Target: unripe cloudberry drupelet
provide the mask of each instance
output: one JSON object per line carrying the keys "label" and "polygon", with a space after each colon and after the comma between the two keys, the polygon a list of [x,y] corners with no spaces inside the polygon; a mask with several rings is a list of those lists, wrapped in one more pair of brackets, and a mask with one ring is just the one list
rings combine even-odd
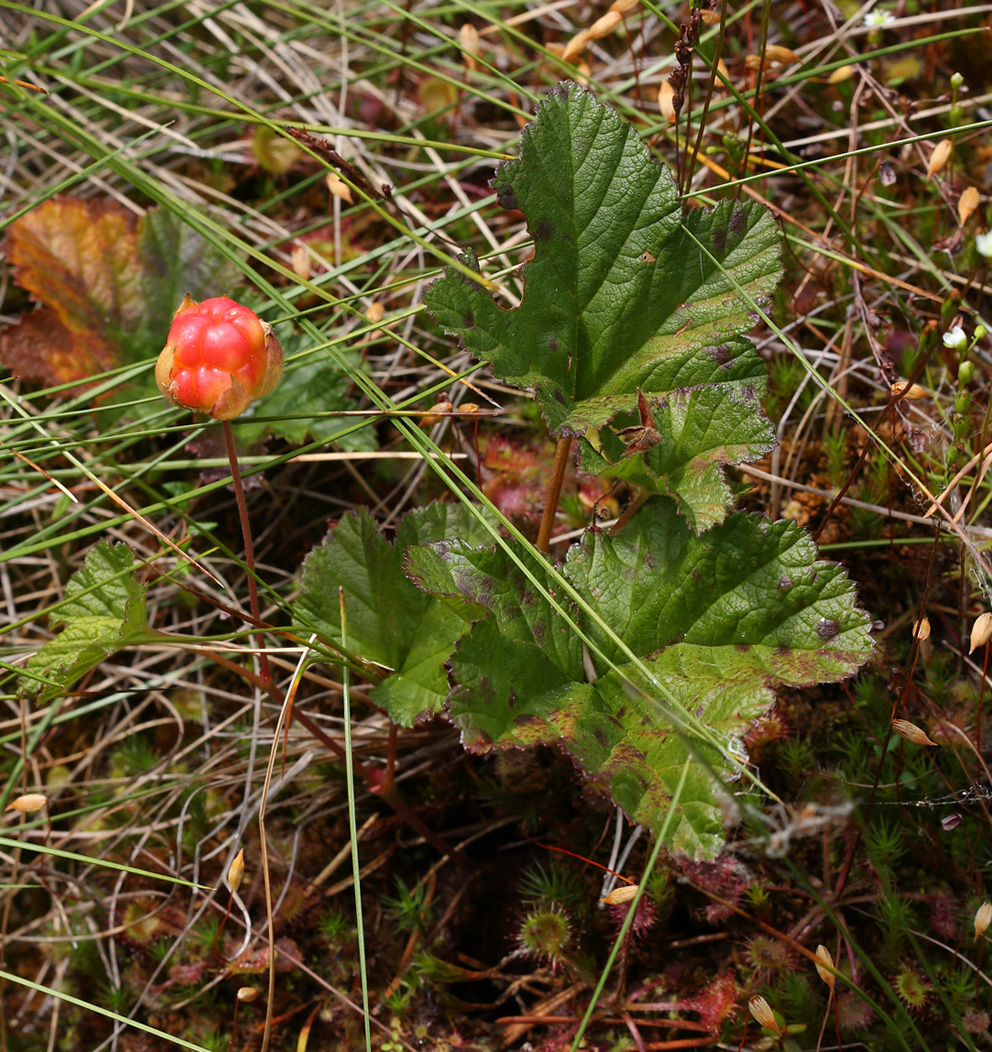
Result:
{"label": "unripe cloudberry drupelet", "polygon": [[187,294],[174,316],[165,347],[160,354],[156,368],[156,381],[163,394],[177,405],[204,413],[218,420],[230,420],[244,412],[250,403],[274,390],[281,378],[283,365],[282,350],[270,327],[249,309],[226,297],[213,297],[197,303]]}

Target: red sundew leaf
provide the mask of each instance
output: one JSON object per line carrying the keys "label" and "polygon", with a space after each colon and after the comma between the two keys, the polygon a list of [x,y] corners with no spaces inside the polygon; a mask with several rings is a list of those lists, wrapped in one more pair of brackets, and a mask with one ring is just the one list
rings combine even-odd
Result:
{"label": "red sundew leaf", "polygon": [[[227,970],[230,975],[261,974],[269,969],[269,947],[265,945],[248,951],[229,963]],[[298,946],[292,939],[285,937],[276,941],[276,966],[276,972],[290,972],[303,960]]]}
{"label": "red sundew leaf", "polygon": [[43,203],[10,225],[5,240],[6,255],[14,266],[17,283],[46,305],[0,333],[0,359],[20,377],[50,383],[68,383],[120,365],[120,336],[138,320],[143,309],[136,217],[115,202],[84,201],[66,196]]}
{"label": "red sundew leaf", "polygon": [[733,975],[728,972],[719,976],[707,986],[705,991],[696,996],[685,999],[683,1003],[685,1007],[700,1014],[700,1022],[709,1033],[718,1033],[722,1024],[734,1009],[738,993],[738,987]]}
{"label": "red sundew leaf", "polygon": [[545,490],[546,451],[533,446],[528,448],[498,435],[489,440],[484,453],[483,492],[504,515],[515,520],[535,523],[540,520]]}
{"label": "red sundew leaf", "polygon": [[189,964],[179,964],[172,966],[169,970],[169,978],[174,984],[185,986],[194,985],[202,981],[209,968],[209,962],[202,960]]}

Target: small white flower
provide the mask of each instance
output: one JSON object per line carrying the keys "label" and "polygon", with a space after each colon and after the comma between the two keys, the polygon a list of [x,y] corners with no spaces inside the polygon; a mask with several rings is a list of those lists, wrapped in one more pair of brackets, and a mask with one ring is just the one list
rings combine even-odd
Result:
{"label": "small white flower", "polygon": [[967,345],[967,338],[962,326],[955,326],[948,331],[944,333],[942,338],[944,346],[954,349],[964,349]]}
{"label": "small white flower", "polygon": [[895,22],[895,16],[889,10],[874,9],[867,14],[864,19],[864,26],[871,29],[877,29],[882,28]]}
{"label": "small white flower", "polygon": [[980,233],[976,235],[975,242],[975,247],[979,254],[987,258],[992,258],[992,232],[987,233]]}

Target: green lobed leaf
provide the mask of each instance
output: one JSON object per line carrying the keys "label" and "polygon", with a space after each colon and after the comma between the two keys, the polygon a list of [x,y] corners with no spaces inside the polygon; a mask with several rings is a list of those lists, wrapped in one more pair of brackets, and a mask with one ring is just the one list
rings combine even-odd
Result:
{"label": "green lobed leaf", "polygon": [[385,708],[394,722],[411,727],[418,719],[439,711],[449,691],[445,664],[457,640],[481,612],[459,594],[441,598],[417,588],[404,573],[405,548],[435,542],[444,547],[444,537],[461,537],[467,545],[491,543],[491,535],[462,504],[437,503],[410,511],[399,523],[393,544],[386,540],[366,510],[346,514],[305,561],[298,610],[323,638],[339,646],[342,641],[338,588],[344,589],[349,649],[391,673],[371,693],[376,702]]}
{"label": "green lobed leaf", "polygon": [[[700,528],[721,518],[730,505],[720,472],[710,469],[700,482],[697,462],[714,463],[725,448],[729,458],[755,459],[768,442],[767,425],[748,425],[749,442],[743,447],[733,429],[739,416],[715,411],[732,400],[758,418],[757,395],[767,382],[765,366],[744,334],[757,321],[753,306],[766,300],[781,274],[779,228],[770,211],[757,204],[726,200],[709,210],[695,209],[685,215],[669,169],[655,162],[633,129],[584,89],[567,81],[552,91],[522,135],[519,159],[499,165],[494,183],[500,205],[522,210],[535,243],[535,257],[522,268],[526,286],[520,307],[502,310],[483,287],[451,269],[428,290],[423,301],[441,325],[476,356],[490,362],[496,376],[511,384],[534,389],[551,430],[559,434],[579,434],[608,425],[618,413],[633,413],[640,390],[655,404],[660,432],[682,434],[681,467],[659,466],[668,473],[659,491],[677,494]],[[686,414],[707,424],[686,429],[676,417]],[[724,394],[704,397],[706,389]]]}
{"label": "green lobed leaf", "polygon": [[[137,579],[133,554],[126,545],[100,541],[87,556],[83,566],[71,576],[66,586],[65,601],[50,617],[50,628],[62,627],[62,631],[29,659],[26,670],[33,675],[25,680],[26,690],[45,701],[71,685],[101,662],[128,645],[146,638],[148,634],[144,587]],[[40,678],[48,681],[46,685],[39,687]]]}
{"label": "green lobed leaf", "polygon": [[[840,565],[820,560],[810,538],[791,522],[770,523],[760,516],[738,513],[697,537],[668,498],[651,499],[616,538],[593,530],[570,550],[562,573],[675,699],[678,709],[633,665],[615,641],[570,603],[566,609],[600,653],[584,653],[579,635],[501,550],[476,549],[460,544],[411,549],[408,560],[413,579],[439,596],[456,594],[491,611],[459,641],[450,665],[456,686],[449,700],[450,713],[470,750],[558,743],[636,820],[658,831],[670,806],[672,791],[687,757],[697,760],[679,805],[670,848],[703,856],[718,852],[733,799],[723,784],[736,775],[730,756],[743,756],[742,740],[751,722],[772,704],[776,684],[805,685],[849,676],[872,654],[868,617],[856,607],[853,589]],[[554,596],[555,578],[548,565],[519,552]],[[712,739],[695,732],[702,724],[712,732]]]}

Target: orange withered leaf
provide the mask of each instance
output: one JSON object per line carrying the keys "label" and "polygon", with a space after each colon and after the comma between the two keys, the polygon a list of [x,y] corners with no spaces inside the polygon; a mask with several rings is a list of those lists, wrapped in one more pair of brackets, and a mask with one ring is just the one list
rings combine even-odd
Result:
{"label": "orange withered leaf", "polygon": [[45,307],[26,314],[0,334],[0,360],[21,378],[52,384],[73,382],[122,364],[114,336],[133,326],[142,314],[141,273],[138,262],[137,217],[115,202],[85,201],[71,197],[57,197],[36,207],[9,225],[4,243],[5,254],[15,269],[15,281]]}

